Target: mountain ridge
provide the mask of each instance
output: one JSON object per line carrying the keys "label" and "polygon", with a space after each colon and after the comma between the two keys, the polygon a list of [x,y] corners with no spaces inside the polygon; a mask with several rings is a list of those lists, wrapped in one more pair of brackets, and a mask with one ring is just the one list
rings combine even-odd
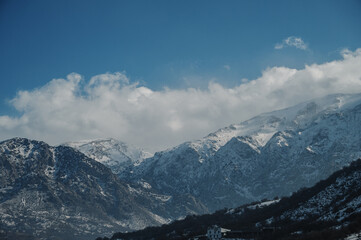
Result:
{"label": "mountain ridge", "polygon": [[[135,181],[142,179],[155,188],[168,194],[181,193],[188,193],[200,199],[212,211],[225,207],[231,207],[236,196],[240,200],[237,204],[278,196],[285,196],[301,187],[310,186],[355,159],[361,156],[361,130],[359,126],[361,119],[361,94],[337,94],[306,102],[283,110],[262,114],[239,124],[234,124],[210,134],[203,139],[185,143],[170,149],[157,153],[132,169],[132,174],[126,175],[128,179]],[[282,180],[290,184],[283,185]],[[221,200],[208,200],[216,198]]]}

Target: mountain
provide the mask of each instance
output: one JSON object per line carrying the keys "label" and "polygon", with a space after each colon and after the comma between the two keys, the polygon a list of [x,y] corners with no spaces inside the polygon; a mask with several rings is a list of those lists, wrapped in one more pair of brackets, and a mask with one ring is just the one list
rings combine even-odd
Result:
{"label": "mountain", "polygon": [[211,212],[224,207],[232,207],[245,203],[278,196],[286,196],[302,187],[311,186],[317,182],[361,156],[361,94],[348,95],[337,94],[299,104],[293,107],[260,115],[244,122],[221,129],[199,140],[184,143],[171,149],[157,153],[131,169],[132,174],[124,174],[125,178],[136,182],[140,180],[144,181],[152,187],[167,195],[189,194],[200,200]]}
{"label": "mountain", "polygon": [[24,237],[26,239],[87,239],[121,230],[126,231],[143,228],[152,225],[159,225],[189,214],[202,212],[202,206],[190,196],[170,196],[159,194],[143,184],[135,185],[124,183],[104,165],[88,157],[82,153],[70,147],[64,146],[52,147],[45,143],[22,138],[14,138],[0,143],[0,230],[8,236]]}
{"label": "mountain", "polygon": [[87,141],[71,142],[63,144],[63,145],[72,147],[78,150],[86,155],[91,158],[105,165],[110,168],[116,174],[121,174],[127,169],[132,166],[136,166],[140,164],[143,160],[152,156],[153,155],[141,149],[127,144],[123,142],[110,138],[108,139],[91,140]]}
{"label": "mountain", "polygon": [[[164,195],[171,196],[190,195],[205,205],[210,212],[214,211],[223,207],[229,207],[266,198],[289,195],[301,187],[310,186],[361,156],[360,142],[361,130],[359,126],[360,114],[358,107],[361,103],[361,94],[352,95],[336,94],[313,100],[285,109],[263,114],[244,122],[221,129],[199,140],[184,143],[171,149],[156,153],[153,157],[140,149],[128,146],[124,143],[111,139],[71,143],[67,145],[74,147],[88,156],[110,167],[123,181],[143,184]],[[234,202],[235,197],[239,202]]]}
{"label": "mountain", "polygon": [[285,109],[259,115],[247,121],[221,129],[199,140],[184,143],[171,149],[156,153],[152,158],[143,151],[112,139],[78,142],[54,147],[42,142],[19,138],[11,139],[0,143],[0,227],[10,236],[22,237],[31,236],[42,239],[71,238],[75,236],[79,239],[107,234],[117,231],[129,231],[143,228],[147,226],[164,224],[188,215],[209,213],[224,208],[230,208],[267,198],[272,199],[276,196],[287,196],[301,188],[311,186],[345,166],[361,156],[361,94],[349,95],[338,94],[310,101]]}
{"label": "mountain", "polygon": [[247,204],[236,208],[220,210],[213,214],[198,216],[189,216],[183,220],[159,227],[150,227],[143,230],[130,233],[115,233],[111,239],[186,239],[205,234],[209,226],[216,225],[229,229],[239,231],[249,235],[245,239],[249,239],[250,234],[256,234],[258,239],[278,240],[285,239],[310,239],[325,240],[348,239],[359,239],[361,228],[361,159],[351,163],[351,165],[336,172],[326,179],[319,182],[311,188],[304,188],[296,192],[291,196],[285,198]]}

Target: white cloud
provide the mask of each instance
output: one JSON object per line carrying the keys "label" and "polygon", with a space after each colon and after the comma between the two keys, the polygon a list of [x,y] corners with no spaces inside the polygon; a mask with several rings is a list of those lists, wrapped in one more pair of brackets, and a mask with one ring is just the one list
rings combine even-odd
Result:
{"label": "white cloud", "polygon": [[282,49],[287,46],[294,47],[295,47],[302,50],[307,50],[308,47],[307,46],[301,38],[293,36],[290,36],[282,41],[282,43],[277,43],[274,48],[278,50]]}
{"label": "white cloud", "polygon": [[222,67],[228,71],[232,68],[228,65],[225,65]]}
{"label": "white cloud", "polygon": [[47,141],[52,144],[58,144],[66,141],[108,137],[113,137],[152,150],[161,150],[188,140],[196,139],[227,125],[240,122],[260,113],[282,108],[313,98],[335,93],[352,93],[361,92],[361,48],[353,52],[345,49],[342,53],[343,59],[322,64],[313,64],[299,70],[282,67],[275,67],[264,70],[261,77],[253,80],[244,80],[240,85],[233,88],[227,88],[218,83],[210,82],[207,89],[166,89],[159,91],[155,91],[136,83],[132,83],[124,73],[108,73],[95,76],[88,81],[84,80],[80,75],[75,73],[68,75],[66,79],[55,79],[39,89],[18,92],[15,98],[11,100],[11,104],[19,111],[20,117],[0,116],[0,135],[2,139],[20,136]]}

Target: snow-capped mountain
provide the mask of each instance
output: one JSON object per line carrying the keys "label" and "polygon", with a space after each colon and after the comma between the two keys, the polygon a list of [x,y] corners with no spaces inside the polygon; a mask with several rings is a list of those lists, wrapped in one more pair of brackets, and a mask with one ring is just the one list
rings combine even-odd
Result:
{"label": "snow-capped mountain", "polygon": [[141,150],[112,139],[79,142],[53,147],[41,142],[18,138],[0,142],[0,228],[12,231],[18,229],[49,240],[50,233],[58,234],[64,238],[77,235],[79,239],[84,236],[104,235],[110,232],[131,230],[164,223],[192,214],[206,213],[226,207],[232,207],[266,198],[271,199],[277,196],[287,196],[303,187],[311,186],[361,156],[361,94],[349,95],[338,94],[310,101],[285,109],[260,115],[244,122],[221,129],[199,140],[184,143],[171,149],[157,153],[152,157]]}
{"label": "snow-capped mountain", "polygon": [[205,212],[205,208],[190,196],[170,196],[160,194],[149,187],[145,183],[136,185],[123,183],[110,169],[73,148],[65,146],[52,147],[43,142],[36,141],[20,138],[14,138],[0,143],[0,230],[12,233],[16,232],[25,233],[40,239],[87,239],[121,230],[126,231],[143,228],[147,226],[163,224],[188,214]]}
{"label": "snow-capped mountain", "polygon": [[71,142],[63,144],[64,145],[72,147],[80,151],[89,157],[94,159],[110,168],[113,172],[117,174],[121,174],[128,168],[132,166],[136,166],[140,164],[143,160],[152,156],[153,155],[141,149],[111,138],[107,139],[91,140],[87,140],[76,142]]}
{"label": "snow-capped mountain", "polygon": [[288,195],[302,187],[310,186],[361,156],[361,94],[348,95],[338,94],[310,101],[285,109],[260,115],[244,122],[221,129],[200,140],[185,143],[171,149],[156,154],[133,169],[134,174],[130,176],[135,182],[141,179],[165,194],[190,194],[206,205],[211,211],[225,207],[230,207],[265,198]]}

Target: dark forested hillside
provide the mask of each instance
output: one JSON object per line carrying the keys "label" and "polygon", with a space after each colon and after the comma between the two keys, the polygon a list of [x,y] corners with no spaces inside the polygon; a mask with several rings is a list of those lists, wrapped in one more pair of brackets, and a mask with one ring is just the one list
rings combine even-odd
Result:
{"label": "dark forested hillside", "polygon": [[[150,227],[143,230],[129,233],[115,233],[111,239],[187,239],[193,236],[205,234],[207,227],[216,224],[227,229],[259,232],[259,239],[342,239],[350,234],[361,231],[361,160],[357,160],[350,165],[335,173],[325,180],[321,181],[311,188],[305,188],[296,192],[290,197],[286,197],[279,200],[258,202],[241,206],[234,209],[224,209],[211,214],[199,216],[188,216],[184,220],[176,221],[168,225],[164,225],[160,227]],[[261,231],[266,228],[273,229],[273,232],[266,234]]]}

